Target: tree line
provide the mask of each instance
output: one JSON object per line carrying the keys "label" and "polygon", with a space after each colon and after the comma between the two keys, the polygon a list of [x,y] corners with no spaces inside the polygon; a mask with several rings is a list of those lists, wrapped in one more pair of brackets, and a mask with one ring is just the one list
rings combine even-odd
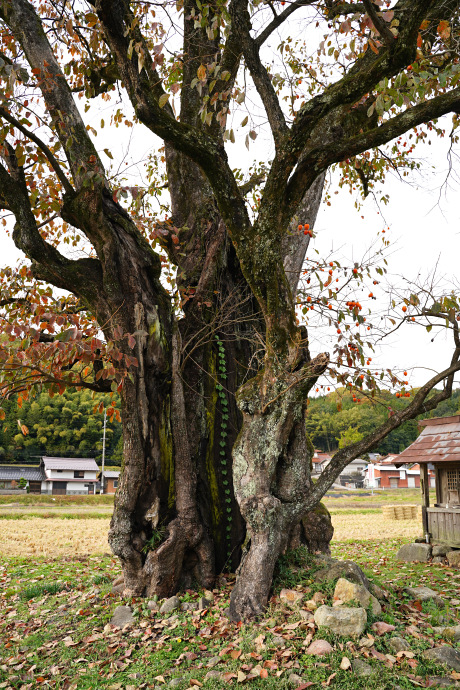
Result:
{"label": "tree line", "polygon": [[[374,400],[362,399],[360,403],[354,403],[352,398],[343,388],[325,395],[310,399],[306,421],[307,431],[315,447],[326,452],[333,452],[350,444],[358,442],[380,425],[393,413],[403,409],[406,404],[404,400],[389,392],[382,391]],[[415,441],[419,433],[418,420],[429,417],[439,417],[453,415],[460,411],[460,388],[453,392],[452,397],[440,403],[434,411],[423,413],[390,432],[373,450],[383,455],[400,453]]]}
{"label": "tree line", "polygon": [[[46,391],[34,397],[23,401],[20,409],[15,397],[3,402],[5,417],[0,427],[0,463],[38,463],[40,456],[83,457],[94,457],[99,463],[102,458],[103,415],[99,410],[101,401],[106,407],[111,403],[110,394],[94,394],[88,390],[66,389],[62,395],[50,397]],[[107,420],[106,433],[106,463],[112,465],[121,465],[122,454],[121,423],[113,417]]]}

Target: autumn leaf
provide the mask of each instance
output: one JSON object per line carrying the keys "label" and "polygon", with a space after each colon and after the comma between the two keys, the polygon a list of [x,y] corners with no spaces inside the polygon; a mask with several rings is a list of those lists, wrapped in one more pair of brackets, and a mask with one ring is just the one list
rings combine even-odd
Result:
{"label": "autumn leaf", "polygon": [[443,40],[448,40],[450,37],[451,33],[451,29],[450,25],[448,21],[443,20],[439,22],[437,29],[438,33]]}
{"label": "autumn leaf", "polygon": [[342,670],[346,670],[350,668],[351,667],[351,663],[349,658],[347,657],[343,657],[340,664],[340,667]]}
{"label": "autumn leaf", "polygon": [[199,80],[201,81],[205,81],[206,79],[206,68],[204,65],[200,65],[197,70],[197,75]]}

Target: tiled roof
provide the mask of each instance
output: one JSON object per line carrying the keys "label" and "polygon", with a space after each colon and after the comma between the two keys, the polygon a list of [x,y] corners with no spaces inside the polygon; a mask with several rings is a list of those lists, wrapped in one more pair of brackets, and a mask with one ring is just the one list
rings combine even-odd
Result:
{"label": "tiled roof", "polygon": [[94,459],[90,458],[67,458],[43,457],[42,460],[46,470],[75,470],[98,471],[98,467]]}
{"label": "tiled roof", "polygon": [[12,465],[9,466],[5,465],[0,465],[0,480],[7,481],[15,480],[17,481],[23,478],[29,481],[41,481],[45,480],[45,476],[41,467],[37,466],[30,466],[24,467]]}
{"label": "tiled roof", "polygon": [[419,426],[423,427],[422,431],[418,438],[405,450],[399,455],[397,464],[401,463],[421,463],[460,462],[460,415],[455,415],[450,417],[436,418],[423,420],[419,422]]}
{"label": "tiled roof", "polygon": [[120,473],[119,471],[104,471],[104,477],[110,479],[116,479],[119,477]]}

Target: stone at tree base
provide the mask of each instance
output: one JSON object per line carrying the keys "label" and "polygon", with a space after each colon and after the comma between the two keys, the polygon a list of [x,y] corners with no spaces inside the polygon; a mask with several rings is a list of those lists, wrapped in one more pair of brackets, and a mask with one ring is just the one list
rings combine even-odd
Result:
{"label": "stone at tree base", "polygon": [[430,681],[430,687],[459,687],[460,683],[451,678],[438,676],[431,676],[427,679]]}
{"label": "stone at tree base", "polygon": [[460,567],[460,550],[457,550],[453,551],[449,551],[446,555],[448,561],[450,566],[453,567]]}
{"label": "stone at tree base", "polygon": [[182,602],[181,605],[181,610],[184,611],[190,611],[197,610],[198,606],[199,605],[195,602]]}
{"label": "stone at tree base", "polygon": [[444,646],[432,648],[424,651],[423,656],[428,659],[430,659],[443,664],[457,672],[460,671],[460,652],[445,644]]}
{"label": "stone at tree base", "polygon": [[383,621],[376,621],[372,626],[372,631],[376,633],[380,636],[387,633],[392,632],[395,630],[395,626],[387,623]]}
{"label": "stone at tree base", "polygon": [[362,608],[344,608],[336,607],[334,608],[324,605],[317,609],[314,615],[315,624],[319,627],[323,627],[341,636],[360,636],[366,627],[367,619],[367,612]]}
{"label": "stone at tree base", "polygon": [[303,678],[298,675],[294,673],[291,673],[288,678],[288,680],[292,685],[297,686],[303,683]]}
{"label": "stone at tree base", "polygon": [[427,587],[408,587],[404,589],[407,594],[415,600],[422,602],[426,602],[431,601],[437,606],[441,608],[444,607],[445,603],[441,597],[439,596],[437,592]]}
{"label": "stone at tree base", "polygon": [[205,674],[205,680],[214,679],[218,679],[221,677],[221,673],[218,671],[216,670],[212,670]]}
{"label": "stone at tree base", "polygon": [[344,578],[339,578],[336,585],[334,593],[334,600],[339,600],[345,603],[351,601],[355,601],[366,610],[370,604],[374,615],[379,615],[382,610],[380,604],[375,596],[374,596],[362,585],[350,581]]}
{"label": "stone at tree base", "polygon": [[432,563],[435,564],[441,564],[445,563],[446,559],[444,557],[440,556],[435,556],[434,558],[433,556]]}
{"label": "stone at tree base", "polygon": [[160,613],[169,613],[181,607],[181,603],[177,595],[169,598],[164,601],[160,608]]}
{"label": "stone at tree base", "polygon": [[411,648],[408,642],[404,638],[397,636],[390,638],[387,643],[391,650],[396,653],[403,651],[409,651]]}
{"label": "stone at tree base", "polygon": [[198,610],[203,610],[208,608],[213,605],[213,600],[211,600],[205,597],[201,597],[198,601]]}
{"label": "stone at tree base", "polygon": [[306,650],[307,654],[318,656],[322,656],[330,653],[334,650],[328,641],[320,639],[315,639],[309,646]]}
{"label": "stone at tree base", "polygon": [[460,625],[455,626],[446,626],[448,627],[440,626],[434,627],[433,629],[436,634],[442,635],[445,639],[456,641],[454,642],[460,641]]}
{"label": "stone at tree base", "polygon": [[340,578],[344,578],[357,584],[361,584],[369,590],[370,584],[367,578],[359,566],[355,563],[351,561],[335,561],[331,559],[328,565],[315,573],[313,578],[317,582],[323,582]]}
{"label": "stone at tree base", "polygon": [[382,601],[387,599],[387,596],[385,592],[382,588],[377,585],[373,583],[370,583],[370,591],[378,600]]}
{"label": "stone at tree base", "polygon": [[351,663],[353,672],[358,676],[367,677],[373,675],[373,668],[367,663],[360,659],[353,659]]}
{"label": "stone at tree base", "polygon": [[117,594],[122,595],[125,588],[124,582],[121,582],[121,583],[117,585],[113,585],[111,591],[113,594]]}
{"label": "stone at tree base", "polygon": [[113,582],[113,586],[117,586],[121,584],[124,584],[124,577],[123,575],[119,575]]}
{"label": "stone at tree base", "polygon": [[147,606],[149,610],[155,612],[159,610],[159,606],[157,602],[153,600],[149,600],[147,603]]}
{"label": "stone at tree base", "polygon": [[290,605],[294,605],[299,603],[304,597],[303,593],[295,590],[287,589],[282,589],[280,593],[279,597],[282,602]]}
{"label": "stone at tree base", "polygon": [[416,561],[423,562],[428,562],[432,554],[432,548],[430,544],[414,543],[406,544],[401,547],[396,555],[396,559],[408,562],[412,562]]}
{"label": "stone at tree base", "polygon": [[302,519],[302,524],[305,540],[310,553],[321,553],[326,555],[330,555],[330,543],[333,536],[334,530],[330,513],[324,504],[321,501],[314,510],[308,512]]}
{"label": "stone at tree base", "polygon": [[432,548],[432,553],[433,557],[446,556],[447,553],[452,550],[451,547],[444,545],[434,545]]}
{"label": "stone at tree base", "polygon": [[112,617],[111,622],[112,625],[122,628],[127,624],[131,624],[135,622],[134,616],[130,607],[122,605],[117,607],[116,608]]}
{"label": "stone at tree base", "polygon": [[206,665],[208,668],[212,668],[214,667],[222,661],[222,658],[218,656],[213,656],[215,657],[210,658],[207,663]]}

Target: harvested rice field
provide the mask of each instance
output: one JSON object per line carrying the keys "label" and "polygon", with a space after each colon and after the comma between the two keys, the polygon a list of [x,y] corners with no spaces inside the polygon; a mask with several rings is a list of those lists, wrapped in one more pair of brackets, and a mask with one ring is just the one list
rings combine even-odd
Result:
{"label": "harvested rice field", "polygon": [[[107,538],[109,526],[109,519],[102,518],[96,519],[65,519],[59,518],[25,517],[21,519],[0,519],[0,554],[7,556],[25,556],[32,555],[54,557],[69,555],[81,555],[109,553]],[[397,538],[412,539],[421,533],[421,524],[419,520],[395,520],[384,518],[381,512],[365,513],[346,511],[346,514],[335,513],[332,517],[335,530],[333,542],[344,542],[348,540],[372,540]]]}

